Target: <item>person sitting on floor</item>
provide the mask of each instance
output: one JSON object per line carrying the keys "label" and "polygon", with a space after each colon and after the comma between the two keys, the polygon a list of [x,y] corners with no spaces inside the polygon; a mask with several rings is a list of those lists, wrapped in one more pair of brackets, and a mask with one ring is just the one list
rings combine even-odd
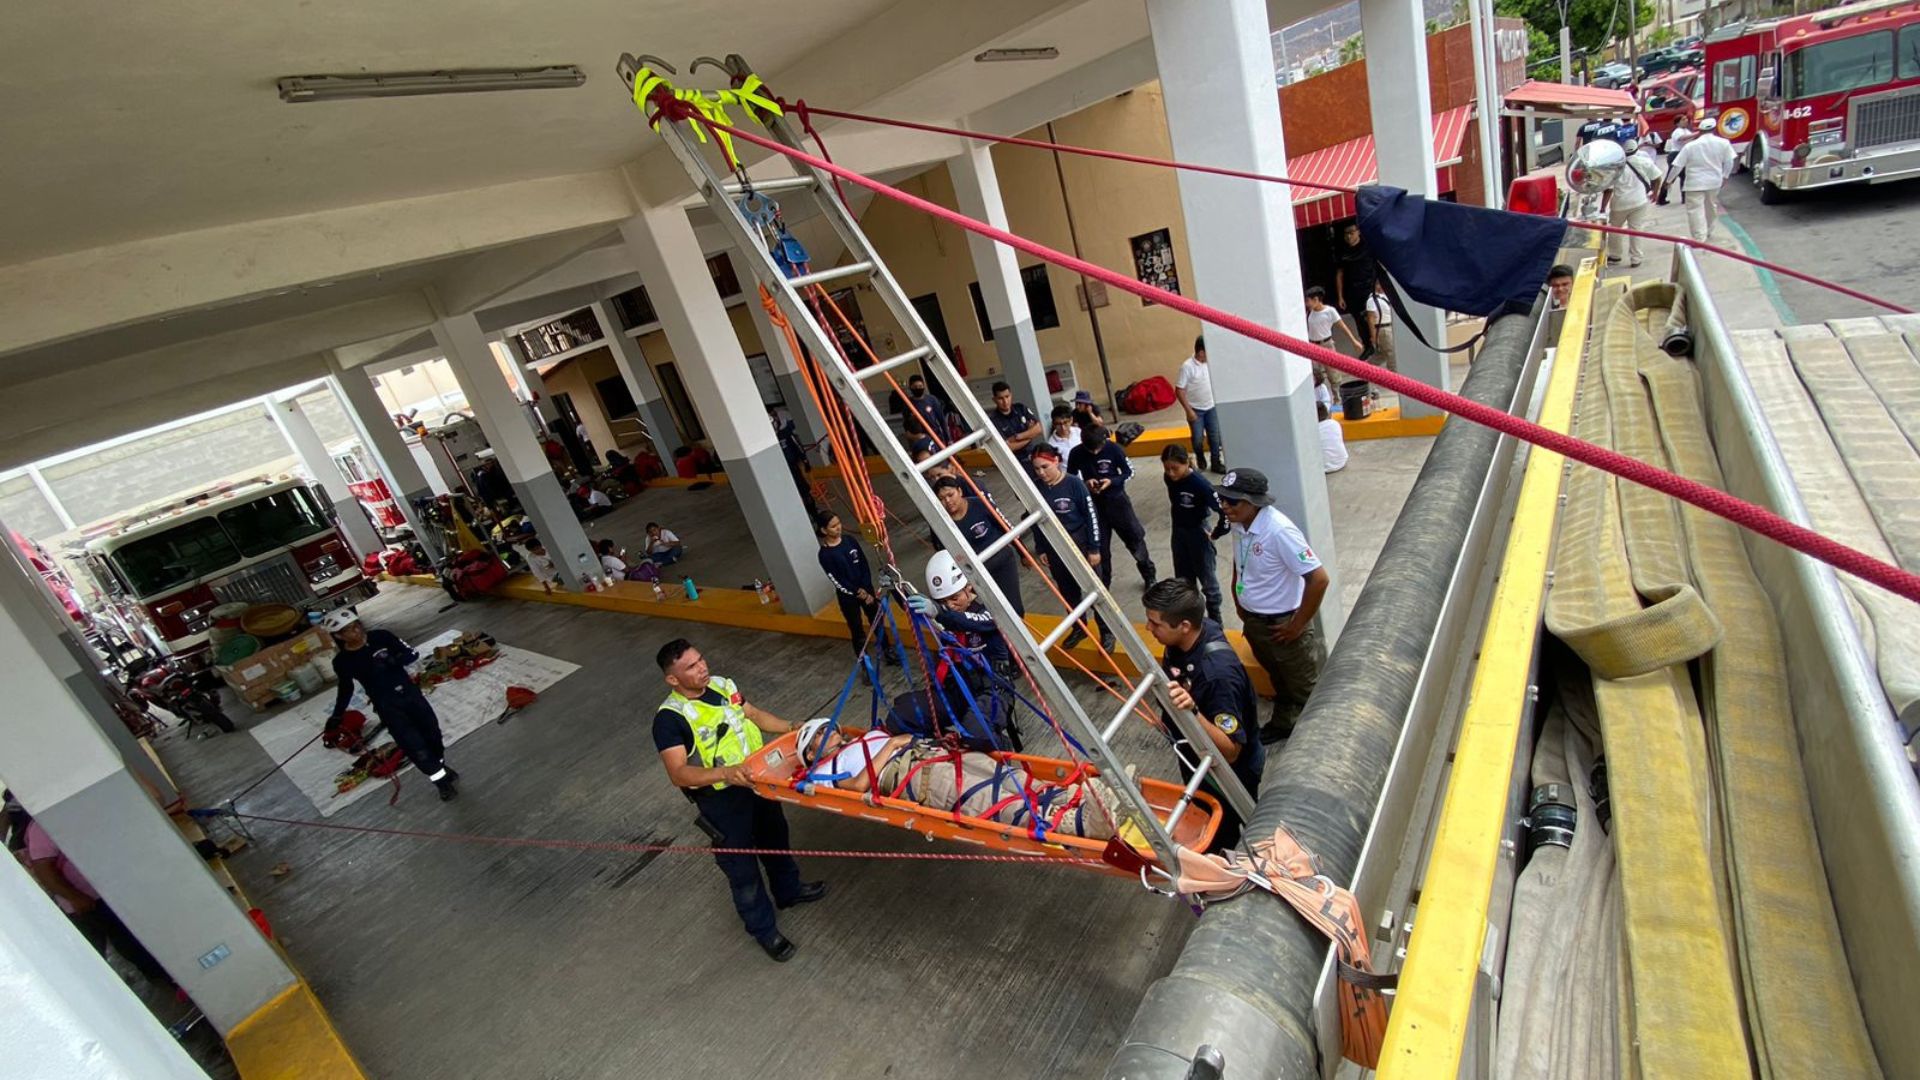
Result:
{"label": "person sitting on floor", "polygon": [[648,522],[646,526],[646,546],[647,558],[658,566],[665,567],[679,560],[684,554],[684,547],[682,541],[676,534],[662,526],[657,522]]}
{"label": "person sitting on floor", "polygon": [[1344,431],[1339,421],[1333,418],[1326,403],[1317,403],[1318,432],[1323,452],[1323,469],[1325,473],[1333,473],[1345,468],[1349,460],[1349,453],[1344,443]]}
{"label": "person sitting on floor", "polygon": [[619,549],[612,539],[604,538],[596,542],[595,549],[604,571],[608,576],[622,580],[655,582],[660,580],[659,568],[649,560],[634,564],[627,562],[625,549]]}
{"label": "person sitting on floor", "polygon": [[821,717],[802,726],[797,744],[808,782],[855,792],[870,792],[975,819],[989,820],[1031,830],[1037,817],[1044,831],[1106,841],[1115,834],[1119,802],[1099,778],[1089,777],[1059,784],[1034,776],[1023,764],[968,750],[950,749],[924,737],[870,730],[850,739],[829,720]]}

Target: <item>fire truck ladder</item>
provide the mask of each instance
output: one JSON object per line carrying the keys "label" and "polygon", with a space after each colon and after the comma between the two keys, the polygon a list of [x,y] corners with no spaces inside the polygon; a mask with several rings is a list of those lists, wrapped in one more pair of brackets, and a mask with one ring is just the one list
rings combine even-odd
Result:
{"label": "fire truck ladder", "polygon": [[[1149,842],[1162,868],[1177,868],[1174,828],[1204,780],[1210,781],[1243,820],[1251,815],[1254,801],[1194,715],[1171,705],[1168,679],[1131,622],[1105,588],[926,326],[832,187],[832,176],[796,160],[797,176],[757,183],[717,169],[698,144],[692,123],[661,122],[660,133],[759,280],[775,298],[790,323],[942,543],[965,568],[972,583],[1055,712],[1123,802],[1117,809]],[[916,361],[945,388],[969,430],[917,466],[869,392],[868,382]],[[1041,537],[1054,558],[1065,558],[1085,596],[1053,630],[1039,635],[1015,612],[984,563],[1022,538]],[[1127,775],[1111,741],[1143,706],[1169,714],[1196,759],[1182,797],[1163,824]],[[897,355],[855,370],[803,297],[809,287],[867,281],[906,333],[908,348]],[[844,243],[851,260],[839,266],[787,275],[775,261],[741,204],[775,192],[811,198]],[[1006,512],[1007,534],[977,553],[936,498],[925,471],[969,449],[984,451],[1018,507]],[[1049,651],[1088,618],[1098,618],[1116,637],[1115,660],[1124,655],[1142,675],[1136,683],[1119,688],[1125,703],[1109,717],[1090,716],[1049,658]],[[797,151],[803,147],[783,116],[759,116],[774,140]],[[696,60],[726,69],[737,89],[751,76],[743,59],[731,54],[726,61]],[[623,54],[617,68],[629,91],[643,70],[641,58]],[[672,68],[648,56],[649,69]]]}

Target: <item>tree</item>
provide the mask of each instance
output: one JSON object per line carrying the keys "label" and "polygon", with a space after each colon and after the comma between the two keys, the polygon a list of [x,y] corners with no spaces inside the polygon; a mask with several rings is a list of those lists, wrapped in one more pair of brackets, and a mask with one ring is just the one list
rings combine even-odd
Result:
{"label": "tree", "polygon": [[1364,41],[1362,35],[1356,34],[1344,40],[1341,44],[1339,54],[1338,65],[1343,66],[1354,62],[1364,57]]}
{"label": "tree", "polygon": [[[1569,0],[1566,17],[1574,50],[1596,53],[1616,39],[1623,38],[1633,29],[1645,27],[1654,21],[1656,10],[1652,0]],[[1535,59],[1557,55],[1561,15],[1558,0],[1496,0],[1496,13],[1520,17],[1527,21],[1529,34],[1529,55]]]}

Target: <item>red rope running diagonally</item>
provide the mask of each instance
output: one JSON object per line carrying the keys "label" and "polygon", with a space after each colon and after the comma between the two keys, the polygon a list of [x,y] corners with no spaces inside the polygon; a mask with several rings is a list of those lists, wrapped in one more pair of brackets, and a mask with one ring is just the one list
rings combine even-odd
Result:
{"label": "red rope running diagonally", "polygon": [[1038,864],[1104,868],[1103,862],[1064,856],[953,852],[908,852],[813,849],[778,850],[674,844],[655,844],[453,833],[348,824],[245,813],[233,813],[236,819],[295,827],[426,840],[507,847],[522,847],[558,850],[667,854],[696,854],[787,855],[799,857]]}
{"label": "red rope running diagonally", "polygon": [[[1279,183],[1356,196],[1358,188],[1106,150],[961,129],[812,106],[801,100],[793,105],[804,119],[809,114],[1096,158],[1271,183]],[[1837,283],[1735,250],[1680,236],[1583,221],[1577,226],[1599,232],[1669,242],[1708,252],[1820,287],[1898,313],[1912,313],[1910,308]],[[822,147],[824,145],[808,123],[808,130]]]}
{"label": "red rope running diagonally", "polygon": [[672,119],[687,119],[790,158],[982,236],[1209,323],[1379,385],[1399,394],[1684,501],[1916,602],[1920,602],[1920,577],[1785,519],[1764,508],[1679,475],[1379,367],[1300,340],[1185,297],[1165,291],[985,223],[762,136],[707,119],[675,101],[663,108]]}

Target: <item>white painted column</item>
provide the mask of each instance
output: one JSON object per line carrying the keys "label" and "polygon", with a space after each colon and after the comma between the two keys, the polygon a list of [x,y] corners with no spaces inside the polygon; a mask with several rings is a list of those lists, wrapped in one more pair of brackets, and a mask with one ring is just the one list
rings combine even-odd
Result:
{"label": "white painted column", "polygon": [[359,368],[344,368],[333,358],[329,382],[374,465],[397,502],[401,512],[430,557],[437,562],[444,554],[439,548],[437,532],[424,526],[414,506],[415,499],[433,499],[434,493],[424,472],[380,399],[372,381]]}
{"label": "white painted column", "polygon": [[509,482],[558,569],[562,582],[569,588],[582,590],[588,577],[600,578],[600,567],[590,543],[526,418],[527,411],[509,388],[507,378],[476,318],[471,313],[448,317],[435,323],[432,330]]}
{"label": "white painted column", "polygon": [[589,304],[603,339],[614,358],[619,371],[638,408],[640,420],[650,433],[655,452],[670,475],[674,466],[673,451],[680,445],[678,429],[652,369],[636,339],[626,333],[619,320],[606,301],[600,300]]}
{"label": "white painted column", "polygon": [[[799,369],[800,358],[790,348],[785,334],[774,324],[770,315],[760,300],[759,288],[750,267],[738,253],[730,250],[728,254],[736,279],[741,283],[746,302],[763,348],[771,363],[772,372],[786,402],[785,409],[794,421],[796,434],[802,443],[810,446],[820,442],[826,434],[824,419]],[[825,464],[828,457],[824,443],[813,452],[814,463]]]}
{"label": "white painted column", "polygon": [[[1419,0],[1360,0],[1371,110],[1380,182],[1430,198],[1439,197],[1435,172],[1424,12]],[[1447,357],[1419,343],[1406,325],[1393,330],[1398,372],[1441,390],[1451,389]],[[1408,300],[1410,320],[1430,342],[1445,346],[1445,313]],[[1403,397],[1399,407],[1404,417],[1430,416],[1439,410]],[[1364,320],[1365,311],[1351,313]]]}
{"label": "white painted column", "polygon": [[[0,746],[5,746],[5,783],[67,857],[71,858],[111,908],[224,1035],[295,982],[293,974],[127,767],[121,754],[96,725],[79,693],[94,692],[37,593],[43,587],[12,555],[0,559],[0,693],[9,705],[0,711]],[[114,978],[103,965],[92,974],[67,970],[77,993],[99,973]],[[96,1021],[114,1024],[123,1011],[104,1002]],[[61,948],[44,955],[55,965],[69,953]],[[9,913],[7,936],[21,932]],[[0,966],[13,962],[0,948]]]}
{"label": "white painted column", "polygon": [[[1010,385],[1016,401],[1028,405],[1045,422],[1051,404],[1041,356],[1014,250],[970,231],[965,235],[986,308],[1003,379]],[[973,142],[964,153],[948,160],[947,167],[955,190],[957,209],[963,214],[1006,230],[1009,226],[990,147]]]}
{"label": "white painted column", "polygon": [[[1147,9],[1174,158],[1282,176],[1287,165],[1264,0],[1148,0]],[[1229,464],[1256,468],[1267,475],[1277,504],[1305,533],[1335,579],[1322,606],[1321,624],[1330,644],[1345,621],[1339,598],[1332,520],[1324,477],[1309,363],[1303,359],[1217,328],[1205,329],[1216,400]],[[1178,181],[1197,298],[1205,303],[1306,340],[1305,311],[1289,187],[1181,171]]]}
{"label": "white painted column", "polygon": [[1498,51],[1496,45],[1497,24],[1491,12],[1488,0],[1468,0],[1469,32],[1473,47],[1476,105],[1475,128],[1480,151],[1485,206],[1499,208],[1504,206],[1505,191],[1501,177],[1501,152],[1499,135],[1503,104],[1497,89]]}
{"label": "white painted column", "polygon": [[345,538],[357,557],[363,559],[367,554],[383,551],[385,547],[306,414],[295,399],[276,400],[269,398],[266,403],[269,413],[294,452],[307,476],[320,486],[331,505]]}
{"label": "white painted column", "polygon": [[676,357],[677,368],[701,420],[720,458],[766,569],[788,611],[804,614],[819,610],[832,600],[833,591],[817,564],[817,544],[792,473],[779,448],[736,333],[709,274],[698,241],[683,209],[672,205],[648,208],[622,225],[622,231]]}
{"label": "white painted column", "polygon": [[206,1076],[110,966],[92,948],[22,866],[9,857],[0,864],[0,983],[8,987],[8,1006],[0,1021],[0,1042],[19,1067],[30,1068],[35,1075],[102,1080],[203,1080]]}

